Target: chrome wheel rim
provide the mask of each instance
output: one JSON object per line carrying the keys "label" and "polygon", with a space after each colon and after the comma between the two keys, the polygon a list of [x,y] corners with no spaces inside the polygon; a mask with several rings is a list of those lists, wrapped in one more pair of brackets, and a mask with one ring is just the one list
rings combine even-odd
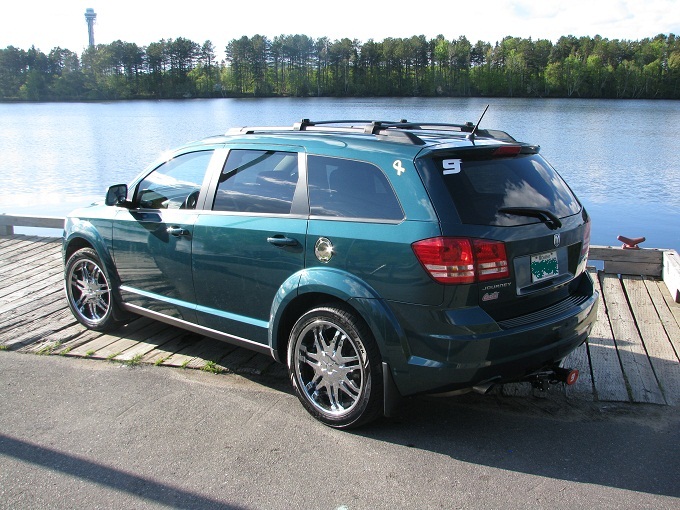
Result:
{"label": "chrome wheel rim", "polygon": [[351,412],[358,403],[364,390],[366,376],[360,344],[337,325],[327,320],[316,320],[306,326],[297,338],[294,355],[295,373],[300,389],[312,405],[320,411],[333,417],[339,417]]}
{"label": "chrome wheel rim", "polygon": [[110,287],[104,273],[98,265],[91,260],[80,260],[74,264],[70,271],[68,281],[68,288],[69,298],[73,308],[86,322],[96,325],[103,321],[110,309],[111,303],[111,294]]}

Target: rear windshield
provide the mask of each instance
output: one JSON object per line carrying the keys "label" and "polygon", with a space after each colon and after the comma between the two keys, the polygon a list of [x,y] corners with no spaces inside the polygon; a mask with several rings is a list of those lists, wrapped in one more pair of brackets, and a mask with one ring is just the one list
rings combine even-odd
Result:
{"label": "rear windshield", "polygon": [[469,159],[439,158],[434,161],[441,173],[463,223],[500,226],[511,226],[540,222],[536,217],[523,216],[514,212],[507,214],[499,211],[504,208],[535,208],[547,211],[560,219],[580,212],[580,206],[576,198],[559,175],[541,156],[534,154],[511,157],[475,160]]}

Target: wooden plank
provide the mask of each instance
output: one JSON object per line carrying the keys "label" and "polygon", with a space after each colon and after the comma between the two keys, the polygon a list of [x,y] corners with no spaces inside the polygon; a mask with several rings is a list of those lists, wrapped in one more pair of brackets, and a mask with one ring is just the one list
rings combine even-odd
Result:
{"label": "wooden plank", "polygon": [[2,261],[2,267],[0,267],[0,274],[8,275],[15,272],[19,273],[31,268],[33,266],[38,266],[50,261],[61,261],[61,255],[60,250],[34,245],[33,249],[21,253],[16,256],[4,256],[0,257]]}
{"label": "wooden plank", "polygon": [[629,401],[630,399],[624,378],[609,319],[606,300],[600,282],[600,275],[595,275],[594,282],[595,288],[600,294],[600,301],[597,312],[597,319],[589,338],[588,344],[595,395],[599,401]]}
{"label": "wooden plank", "polygon": [[[201,354],[209,350],[216,340],[206,337],[202,337],[199,335],[193,334],[194,338],[194,342],[189,342],[180,350],[174,353],[161,363],[165,366],[172,366],[185,368],[193,361],[201,357]],[[205,360],[200,360],[197,365],[201,366],[205,365]]]}
{"label": "wooden plank", "polygon": [[680,361],[677,356],[662,324],[642,278],[629,276],[622,279],[632,312],[658,382],[667,403],[671,405],[680,403]]}
{"label": "wooden plank", "polygon": [[3,274],[10,278],[13,274],[19,276],[36,269],[47,265],[59,267],[58,273],[63,271],[63,264],[61,260],[61,255],[57,250],[41,248],[33,250],[27,252],[23,252],[16,257],[3,257],[2,275]]}
{"label": "wooden plank", "polygon": [[610,247],[595,246],[591,246],[589,252],[589,260],[593,261],[597,260],[604,261],[604,268],[605,272],[615,274],[626,274],[639,275],[660,276],[662,270],[664,250],[654,249],[643,249],[635,250]]}
{"label": "wooden plank", "polygon": [[506,383],[501,386],[501,395],[509,397],[528,397],[533,395],[533,389],[531,384],[527,382],[520,382],[516,383]]}
{"label": "wooden plank", "polygon": [[36,299],[26,304],[25,306],[2,315],[0,322],[0,329],[16,328],[29,325],[34,322],[42,320],[47,316],[59,310],[63,310],[66,308],[65,301],[61,295],[53,293],[48,295],[42,299]]}
{"label": "wooden plank", "polygon": [[64,299],[64,291],[62,286],[51,286],[34,292],[26,293],[22,296],[13,295],[11,299],[0,299],[0,316],[4,316],[7,314],[17,311],[23,307],[29,306],[36,301],[47,297],[57,295]]}
{"label": "wooden plank", "polygon": [[54,294],[62,294],[64,293],[62,282],[54,282],[42,283],[34,289],[27,289],[22,292],[17,292],[8,296],[3,297],[0,301],[0,308],[3,312],[15,309],[12,307],[22,306],[33,300],[38,300],[42,297]]}
{"label": "wooden plank", "polygon": [[45,318],[45,320],[36,323],[31,327],[27,327],[19,329],[11,328],[4,329],[0,334],[0,343],[10,349],[18,349],[32,343],[43,341],[45,336],[54,332],[72,325],[75,321],[72,315],[63,311],[58,311]]}
{"label": "wooden plank", "polygon": [[55,354],[68,355],[71,351],[79,346],[89,342],[104,335],[102,333],[87,329],[79,323],[74,324],[74,325],[46,336],[44,340],[59,343],[60,347],[53,351]]}
{"label": "wooden plank", "polygon": [[274,364],[279,364],[270,356],[264,354],[256,353],[256,355],[242,364],[236,371],[238,374],[261,375],[267,371]]}
{"label": "wooden plank", "polygon": [[22,320],[23,316],[18,316],[15,321],[3,326],[0,330],[0,341],[4,341],[12,338],[22,338],[26,336],[37,334],[39,330],[55,330],[65,326],[56,322],[58,321],[64,322],[64,318],[67,322],[71,322],[75,320],[71,314],[62,306],[53,306],[43,310],[39,308],[36,315],[26,320]]}
{"label": "wooden plank", "polygon": [[617,261],[615,262],[605,262],[604,267],[605,272],[614,274],[635,275],[641,275],[659,277],[662,271],[662,263],[638,263],[623,261]]}
{"label": "wooden plank", "polygon": [[89,342],[80,345],[69,351],[68,356],[90,356],[94,354],[98,351],[122,338],[133,334],[140,329],[148,325],[151,319],[139,318],[123,326],[110,334],[104,334],[96,338]]}
{"label": "wooden plank", "polygon": [[104,347],[91,356],[92,358],[111,359],[117,359],[125,350],[132,348],[141,342],[156,334],[163,328],[163,324],[157,321],[152,321],[142,327],[131,335],[127,335],[112,343]]}
{"label": "wooden plank", "polygon": [[680,305],[672,300],[664,283],[655,280],[645,279],[645,285],[651,297],[660,320],[672,345],[676,355],[680,360]]}
{"label": "wooden plank", "polygon": [[661,263],[664,250],[660,249],[624,249],[620,247],[590,246],[588,260],[613,261],[640,263]]}
{"label": "wooden plank", "polygon": [[279,379],[284,379],[288,380],[288,371],[287,367],[284,363],[274,362],[265,369],[263,369],[261,375],[264,376]]}
{"label": "wooden plank", "polygon": [[680,305],[674,301],[667,288],[664,284],[663,286],[660,286],[660,289],[664,298],[664,300],[667,304],[668,308],[678,324],[680,325]]}
{"label": "wooden plank", "polygon": [[26,249],[34,249],[35,246],[43,246],[41,247],[51,246],[60,247],[62,241],[57,238],[51,238],[29,235],[16,235],[9,238],[2,238],[3,243],[0,247],[0,256],[10,256],[18,251],[22,251]]}
{"label": "wooden plank", "polygon": [[[9,279],[15,276],[19,276],[27,272],[31,272],[38,271],[45,267],[56,267],[56,272],[63,273],[63,265],[61,261],[61,255],[56,253],[37,250],[36,252],[19,261],[3,263],[2,267],[0,267],[0,278],[4,281],[0,285],[0,289],[9,284]],[[3,280],[7,279],[7,282]]]}
{"label": "wooden plank", "polygon": [[614,275],[604,274],[601,284],[607,299],[607,309],[615,343],[617,347],[624,375],[632,398],[634,402],[665,404],[665,400],[659,387],[651,365],[638,331],[619,279]]}
{"label": "wooden plank", "polygon": [[11,235],[13,236],[0,238],[1,243],[0,248],[0,254],[5,253],[7,248],[20,245],[25,245],[27,241],[37,241],[41,239],[47,239],[36,236],[20,235]]}
{"label": "wooden plank", "polygon": [[33,263],[48,259],[53,260],[61,260],[61,249],[57,246],[42,246],[37,243],[32,244],[32,249],[22,252],[20,256],[14,257],[10,255],[0,256],[0,258],[3,262],[2,266],[0,269],[3,273],[9,272],[21,267],[27,263],[25,262]]}
{"label": "wooden plank", "polygon": [[0,254],[7,248],[12,246],[20,241],[21,240],[17,238],[17,236],[12,235],[14,236],[6,236],[0,237]]}
{"label": "wooden plank", "polygon": [[[28,289],[40,289],[55,283],[62,284],[63,282],[63,277],[61,273],[52,274],[48,273],[39,272],[25,278],[12,279],[14,280],[7,286],[0,290],[0,297],[4,297],[15,293],[20,294],[24,292]],[[49,271],[50,267],[46,267],[46,271]]]}
{"label": "wooden plank", "polygon": [[219,365],[219,361],[232,351],[237,347],[222,341],[214,339],[207,339],[213,341],[205,343],[205,348],[196,354],[196,357],[188,364],[188,368],[202,369],[205,368],[209,361],[218,365],[218,368],[222,369],[226,368]]}
{"label": "wooden plank", "polygon": [[151,351],[142,358],[142,363],[160,364],[175,353],[185,348],[186,346],[196,342],[197,335],[192,334],[182,330],[180,334],[164,344],[159,346]]}
{"label": "wooden plank", "polygon": [[142,359],[153,350],[163,346],[175,338],[185,334],[185,331],[171,326],[166,326],[165,328],[150,336],[145,340],[139,342],[134,346],[122,352],[116,359],[123,361],[129,361],[141,355]]}
{"label": "wooden plank", "polygon": [[15,243],[9,246],[3,247],[0,251],[0,257],[4,260],[12,261],[16,260],[20,257],[23,252],[35,249],[35,243],[38,243],[38,238],[25,238],[27,239],[22,239]]}
{"label": "wooden plank", "polygon": [[225,367],[230,370],[236,371],[246,362],[258,354],[256,352],[243,348],[239,347],[230,352],[219,361],[220,365]]}

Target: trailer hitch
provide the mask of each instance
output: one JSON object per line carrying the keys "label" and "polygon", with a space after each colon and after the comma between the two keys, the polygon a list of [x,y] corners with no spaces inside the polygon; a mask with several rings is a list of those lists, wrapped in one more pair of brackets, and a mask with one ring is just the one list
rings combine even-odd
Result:
{"label": "trailer hitch", "polygon": [[547,391],[550,384],[564,383],[569,386],[573,385],[577,382],[579,375],[579,371],[576,369],[565,368],[557,366],[553,366],[528,375],[523,380],[532,384],[532,387],[541,391]]}

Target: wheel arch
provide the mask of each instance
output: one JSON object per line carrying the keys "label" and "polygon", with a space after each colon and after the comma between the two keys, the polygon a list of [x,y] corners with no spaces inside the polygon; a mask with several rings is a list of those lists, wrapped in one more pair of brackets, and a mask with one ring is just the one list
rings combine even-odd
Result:
{"label": "wheel arch", "polygon": [[130,314],[124,311],[122,307],[123,300],[120,294],[120,280],[109,245],[97,228],[88,221],[71,218],[67,218],[66,224],[65,235],[62,248],[64,267],[71,256],[79,250],[85,248],[90,248],[95,251],[108,277],[113,285],[112,292],[113,298],[118,306],[114,307],[114,314],[117,320],[125,320],[129,318]]}
{"label": "wheel arch", "polygon": [[118,283],[119,281],[112,254],[109,248],[109,244],[94,225],[88,221],[82,220],[75,218],[67,218],[65,231],[65,235],[62,249],[63,253],[64,263],[77,251],[83,248],[91,248],[96,252],[109,276]]}
{"label": "wheel arch", "polygon": [[298,274],[290,281],[282,286],[272,307],[271,315],[270,342],[272,353],[277,360],[285,363],[290,333],[297,320],[306,312],[315,307],[341,304],[364,322],[372,334],[378,346],[383,361],[388,363],[395,348],[401,351],[407,346],[404,332],[386,302],[367,284],[350,273],[330,268],[311,268]]}
{"label": "wheel arch", "polygon": [[77,251],[83,248],[91,248],[96,250],[93,245],[89,241],[82,237],[76,236],[67,241],[64,242],[63,252],[64,256],[64,262],[68,261],[69,258]]}

